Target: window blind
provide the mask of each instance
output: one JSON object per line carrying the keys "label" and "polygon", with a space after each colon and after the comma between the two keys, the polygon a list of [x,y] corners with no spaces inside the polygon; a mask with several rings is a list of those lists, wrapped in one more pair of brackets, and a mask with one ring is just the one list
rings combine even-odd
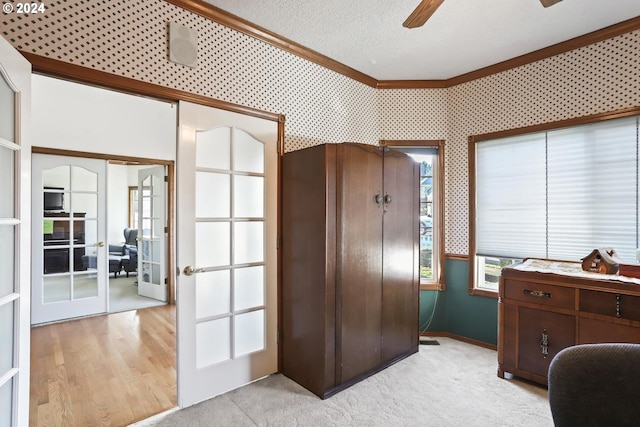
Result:
{"label": "window blind", "polygon": [[535,257],[569,260],[580,260],[596,247],[613,247],[625,262],[635,262],[638,243],[638,118],[632,117],[540,133],[476,143],[476,239],[477,255],[514,258]]}

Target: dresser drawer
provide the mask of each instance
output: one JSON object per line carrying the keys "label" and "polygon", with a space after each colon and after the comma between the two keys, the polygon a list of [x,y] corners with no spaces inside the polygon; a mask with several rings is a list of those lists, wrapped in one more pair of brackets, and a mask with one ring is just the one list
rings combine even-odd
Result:
{"label": "dresser drawer", "polygon": [[545,305],[546,306],[571,309],[575,309],[575,291],[573,288],[558,286],[541,284],[537,283],[508,279],[504,281],[504,294],[506,299]]}
{"label": "dresser drawer", "polygon": [[579,311],[598,314],[632,320],[640,320],[640,297],[606,292],[587,290],[581,289],[579,292]]}

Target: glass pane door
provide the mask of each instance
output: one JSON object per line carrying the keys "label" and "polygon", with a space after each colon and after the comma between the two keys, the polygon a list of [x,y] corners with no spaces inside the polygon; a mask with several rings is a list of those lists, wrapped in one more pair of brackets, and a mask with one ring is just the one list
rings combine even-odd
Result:
{"label": "glass pane door", "polygon": [[33,206],[33,277],[32,324],[106,312],[106,249],[104,245],[104,199],[106,162],[102,160],[35,154],[33,158],[33,178],[32,182]]}
{"label": "glass pane door", "polygon": [[23,227],[30,222],[27,198],[21,197],[20,188],[28,188],[30,174],[27,166],[31,151],[28,139],[23,137],[29,132],[20,132],[29,121],[30,107],[31,65],[4,38],[0,36],[0,255],[0,330],[0,425],[11,427],[27,425],[29,418],[29,343],[30,339],[29,316],[29,302],[30,266],[28,232]]}
{"label": "glass pane door", "polygon": [[277,313],[277,254],[276,241],[277,219],[277,152],[278,126],[275,122],[193,104],[180,102],[180,138],[178,146],[177,202],[178,210],[178,264],[181,270],[177,286],[178,318],[178,374],[179,404],[183,407],[228,391],[277,371],[276,317]]}
{"label": "glass pane door", "polygon": [[167,286],[165,282],[166,274],[166,247],[167,243],[165,231],[166,194],[165,181],[165,169],[162,165],[143,169],[138,172],[138,234],[137,238],[138,242],[137,256],[138,264],[138,295],[163,301],[167,301]]}

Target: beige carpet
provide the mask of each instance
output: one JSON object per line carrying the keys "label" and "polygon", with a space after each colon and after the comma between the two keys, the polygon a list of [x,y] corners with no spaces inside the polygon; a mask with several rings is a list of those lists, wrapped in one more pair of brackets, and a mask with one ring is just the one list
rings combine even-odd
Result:
{"label": "beige carpet", "polygon": [[132,425],[137,427],[258,426],[462,426],[553,426],[545,388],[512,378],[502,380],[496,376],[497,352],[450,339],[437,337],[441,345],[422,345],[418,353],[355,385],[323,401],[292,381],[281,375],[273,375],[244,387],[185,409],[166,413]]}

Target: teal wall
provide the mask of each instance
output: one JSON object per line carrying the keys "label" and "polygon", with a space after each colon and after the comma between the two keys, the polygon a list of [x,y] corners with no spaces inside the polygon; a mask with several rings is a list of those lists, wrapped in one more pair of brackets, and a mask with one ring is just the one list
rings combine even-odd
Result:
{"label": "teal wall", "polygon": [[493,345],[497,345],[497,298],[492,298],[468,295],[468,261],[447,259],[445,267],[446,290],[442,292],[432,291],[420,291],[420,331],[425,333],[432,332],[445,332],[483,342]]}

